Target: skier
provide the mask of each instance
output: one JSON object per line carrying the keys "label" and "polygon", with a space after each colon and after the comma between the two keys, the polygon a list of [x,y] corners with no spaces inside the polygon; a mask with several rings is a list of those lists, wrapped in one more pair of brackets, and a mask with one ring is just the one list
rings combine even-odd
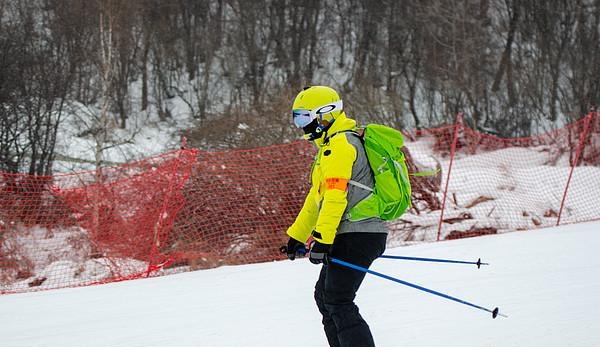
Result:
{"label": "skier", "polygon": [[370,329],[353,301],[366,273],[328,262],[329,256],[366,268],[385,251],[387,231],[382,219],[375,217],[354,221],[347,220],[346,214],[354,205],[369,195],[370,191],[351,183],[357,182],[372,188],[375,182],[360,138],[351,132],[356,126],[356,122],[346,116],[341,98],[334,89],[324,86],[312,86],[306,88],[298,94],[293,103],[292,114],[294,124],[304,131],[306,139],[315,143],[318,148],[311,175],[311,186],[301,210],[287,232],[289,239],[286,249],[287,256],[291,260],[304,255],[306,242],[311,235],[313,239],[308,254],[310,262],[314,264],[323,264],[315,288],[314,295],[318,309],[322,315],[322,322],[329,345],[333,347],[374,346],[374,342]]}

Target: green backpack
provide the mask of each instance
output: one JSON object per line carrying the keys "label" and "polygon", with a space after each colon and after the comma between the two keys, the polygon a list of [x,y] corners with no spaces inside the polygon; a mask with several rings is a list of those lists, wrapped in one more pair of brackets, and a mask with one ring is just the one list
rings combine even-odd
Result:
{"label": "green backpack", "polygon": [[401,149],[404,143],[402,133],[387,126],[375,124],[368,124],[363,129],[362,135],[356,133],[361,138],[371,168],[374,176],[374,185],[373,189],[355,181],[350,181],[348,183],[373,192],[351,208],[347,215],[348,220],[355,221],[377,216],[384,220],[389,221],[399,218],[411,205],[411,188],[408,171],[405,160],[404,154]]}

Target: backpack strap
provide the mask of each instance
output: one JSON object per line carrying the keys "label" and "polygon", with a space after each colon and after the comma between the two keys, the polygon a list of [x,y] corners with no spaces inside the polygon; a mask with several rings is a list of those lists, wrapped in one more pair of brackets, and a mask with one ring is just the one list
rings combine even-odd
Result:
{"label": "backpack strap", "polygon": [[365,190],[373,192],[373,189],[359,182],[353,180],[349,180],[348,183],[349,184],[353,185],[360,188],[365,189]]}
{"label": "backpack strap", "polygon": [[441,169],[434,169],[436,170],[428,171],[424,171],[412,173],[409,173],[410,176],[420,177],[431,176],[435,175],[441,171]]}
{"label": "backpack strap", "polygon": [[342,130],[334,133],[330,135],[326,134],[325,135],[324,144],[330,143],[328,142],[335,136],[339,134],[348,133],[352,133],[356,135],[361,141],[362,144],[363,140],[361,133],[358,132],[358,131],[352,129],[348,130]]}
{"label": "backpack strap", "polygon": [[[373,188],[354,180],[349,180],[347,183],[352,185],[363,189],[372,192],[374,191]],[[364,151],[364,143],[363,134],[355,130],[347,130],[339,132],[342,133],[350,133],[354,135],[359,139],[361,144],[362,144]],[[370,165],[369,164],[369,169],[371,169]]]}

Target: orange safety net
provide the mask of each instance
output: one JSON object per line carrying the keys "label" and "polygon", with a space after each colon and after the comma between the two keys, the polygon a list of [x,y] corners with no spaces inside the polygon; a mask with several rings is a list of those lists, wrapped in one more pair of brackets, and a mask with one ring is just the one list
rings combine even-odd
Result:
{"label": "orange safety net", "polygon": [[392,230],[390,242],[394,244],[435,241],[498,233],[517,230],[524,230],[600,219],[599,191],[589,188],[600,186],[600,118],[596,112],[591,112],[588,116],[561,129],[532,137],[503,139],[478,132],[461,123],[460,115],[458,124],[444,128],[405,132],[406,138],[411,140],[406,146],[413,149],[417,143],[425,143],[434,150],[430,153],[423,151],[411,152],[410,172],[423,171],[416,165],[435,161],[433,166],[441,170],[435,176],[411,177],[413,189],[413,209],[391,225]]}
{"label": "orange safety net", "polygon": [[[0,173],[0,293],[12,293],[95,284],[214,267],[226,264],[243,264],[284,259],[277,249],[287,241],[285,230],[292,223],[302,204],[308,189],[311,164],[316,151],[312,144],[302,140],[287,144],[241,151],[211,152],[183,149],[138,162],[94,171],[46,177]],[[456,125],[420,131],[405,131],[405,150],[413,187],[413,206],[398,220],[389,224],[389,245],[393,246],[491,234],[600,219],[600,194],[594,189],[600,181],[600,117],[592,111],[588,116],[559,130],[529,138],[503,139],[480,133],[463,124],[460,116]]]}
{"label": "orange safety net", "polygon": [[187,180],[196,157],[196,151],[183,150],[169,153],[135,163],[83,173],[45,177],[2,173],[0,177],[0,288],[3,292],[21,292],[44,288],[57,288],[108,282],[140,277],[152,270],[154,266],[165,260],[162,250],[168,233],[183,203],[182,186]]}

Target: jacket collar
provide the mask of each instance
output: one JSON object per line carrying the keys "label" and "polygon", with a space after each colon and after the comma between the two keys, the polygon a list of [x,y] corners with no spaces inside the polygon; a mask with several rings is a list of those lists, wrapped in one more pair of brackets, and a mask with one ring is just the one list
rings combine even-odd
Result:
{"label": "jacket collar", "polygon": [[335,120],[331,126],[324,134],[321,138],[319,138],[314,141],[317,146],[321,147],[329,142],[330,138],[331,138],[338,133],[341,132],[352,130],[356,127],[356,121],[350,118],[346,118],[345,112],[342,112]]}

